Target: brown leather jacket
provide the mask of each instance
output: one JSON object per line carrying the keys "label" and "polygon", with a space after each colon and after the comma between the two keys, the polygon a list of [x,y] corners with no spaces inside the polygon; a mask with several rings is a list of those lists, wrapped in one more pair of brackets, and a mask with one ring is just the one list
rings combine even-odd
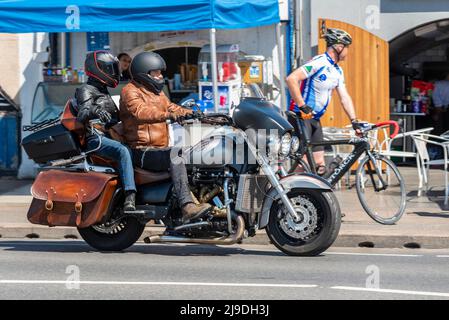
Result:
{"label": "brown leather jacket", "polygon": [[193,111],[185,109],[171,102],[162,91],[159,95],[147,89],[142,85],[132,81],[122,89],[120,101],[120,118],[123,124],[123,134],[127,144],[133,148],[158,147],[167,147],[169,142],[169,133],[166,121],[172,113],[181,116],[185,116]]}

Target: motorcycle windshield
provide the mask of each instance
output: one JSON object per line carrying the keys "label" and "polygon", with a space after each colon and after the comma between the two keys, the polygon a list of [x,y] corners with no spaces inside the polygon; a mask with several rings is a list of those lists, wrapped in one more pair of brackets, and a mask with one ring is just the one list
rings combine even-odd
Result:
{"label": "motorcycle windshield", "polygon": [[233,115],[233,121],[237,127],[245,131],[249,129],[256,130],[264,129],[267,130],[278,130],[278,134],[282,135],[287,132],[293,130],[293,128],[289,122],[282,115],[278,107],[266,100],[258,98],[245,98],[235,109]]}

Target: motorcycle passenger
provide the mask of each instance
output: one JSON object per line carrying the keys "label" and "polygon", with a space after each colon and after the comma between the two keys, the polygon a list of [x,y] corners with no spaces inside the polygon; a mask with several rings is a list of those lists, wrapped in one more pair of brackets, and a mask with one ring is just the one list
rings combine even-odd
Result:
{"label": "motorcycle passenger", "polygon": [[132,81],[123,88],[120,101],[120,116],[124,129],[124,137],[127,143],[132,149],[134,164],[139,167],[151,171],[170,171],[174,189],[182,215],[182,223],[188,223],[193,220],[200,218],[210,210],[211,206],[207,203],[198,205],[194,203],[189,187],[184,158],[174,151],[175,156],[171,157],[172,149],[168,147],[169,135],[167,120],[175,121],[192,114],[191,110],[185,109],[171,102],[162,90],[165,84],[162,72],[166,70],[166,64],[163,58],[155,52],[143,52],[133,58],[130,69]]}
{"label": "motorcycle passenger", "polygon": [[[118,165],[119,174],[125,193],[124,211],[136,211],[135,202],[136,187],[134,179],[134,172],[130,150],[126,146],[119,142],[112,139],[107,132],[108,128],[119,122],[119,112],[108,91],[108,87],[114,88],[118,85],[120,76],[119,67],[119,63],[116,57],[106,51],[95,51],[87,54],[85,62],[85,70],[88,77],[88,81],[76,90],[75,97],[79,108],[77,119],[86,125],[90,122],[88,121],[98,119],[105,124],[104,128],[95,131],[101,135],[101,147],[94,153],[102,157],[116,161]],[[86,140],[87,150],[91,150],[96,149],[99,145],[100,141],[99,137],[92,132],[90,127],[86,126]]]}
{"label": "motorcycle passenger", "polygon": [[[287,79],[287,84],[292,97],[290,111],[301,113],[308,134],[312,142],[318,142],[323,140],[323,133],[320,119],[324,114],[330,102],[334,88],[338,93],[344,110],[351,122],[354,130],[360,135],[361,122],[357,120],[352,99],[347,90],[345,83],[343,69],[337,64],[345,60],[348,53],[349,47],[352,43],[352,37],[346,31],[338,29],[328,29],[324,36],[327,46],[327,50],[324,54],[318,55],[304,65],[292,72]],[[314,159],[317,166],[317,173],[323,176],[326,172],[323,146],[314,146],[313,151]]]}

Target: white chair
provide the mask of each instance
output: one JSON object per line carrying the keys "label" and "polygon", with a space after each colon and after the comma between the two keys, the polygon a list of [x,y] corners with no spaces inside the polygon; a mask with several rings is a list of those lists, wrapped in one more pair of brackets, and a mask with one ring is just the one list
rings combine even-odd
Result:
{"label": "white chair", "polygon": [[[445,197],[444,206],[447,206],[449,203],[449,189],[448,168],[449,160],[448,158],[449,140],[445,138],[428,134],[420,134],[412,137],[414,140],[420,160],[426,187],[426,191],[428,191],[429,178],[429,174],[430,166],[435,165],[444,166],[445,176]],[[443,149],[443,159],[431,160],[427,148],[428,144],[436,145]]]}
{"label": "white chair", "polygon": [[[382,128],[383,137],[383,141],[379,143],[377,149],[380,154],[385,156],[389,158],[393,157],[406,158],[412,158],[416,159],[416,163],[417,167],[419,183],[418,192],[418,196],[419,198],[422,194],[423,185],[425,176],[424,169],[421,165],[420,158],[418,152],[410,151],[392,150],[392,145],[395,140],[400,139],[404,140],[408,137],[412,138],[432,131],[434,128],[426,128],[407,132],[399,134],[395,138],[390,138],[389,132],[387,128]],[[414,139],[414,144],[416,150],[417,148],[416,144]]]}

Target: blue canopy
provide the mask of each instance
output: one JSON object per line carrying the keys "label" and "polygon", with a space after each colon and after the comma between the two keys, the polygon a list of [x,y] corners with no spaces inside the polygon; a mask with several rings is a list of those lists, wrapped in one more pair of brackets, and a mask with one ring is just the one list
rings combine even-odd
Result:
{"label": "blue canopy", "polygon": [[118,1],[104,0],[5,0],[0,2],[0,33],[51,32],[145,32],[178,30],[215,29],[231,29],[246,28],[279,23],[279,13],[278,0],[124,0]]}

